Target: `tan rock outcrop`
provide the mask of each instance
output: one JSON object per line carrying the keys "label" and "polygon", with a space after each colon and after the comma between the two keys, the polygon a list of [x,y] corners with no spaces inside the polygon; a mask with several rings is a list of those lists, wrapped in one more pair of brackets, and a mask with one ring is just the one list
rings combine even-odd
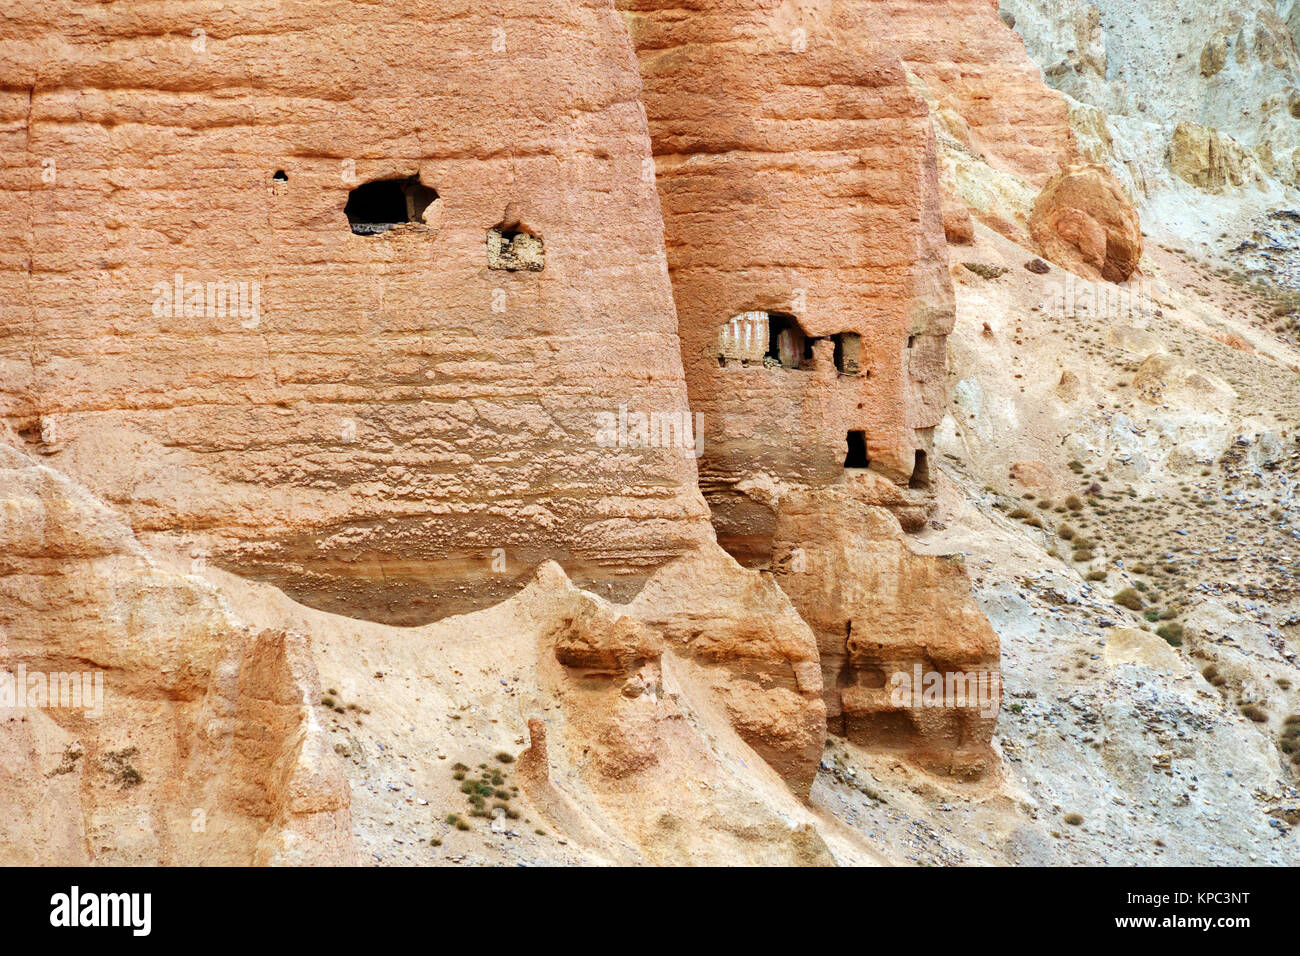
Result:
{"label": "tan rock outcrop", "polygon": [[1174,130],[1168,157],[1170,169],[1186,182],[1212,193],[1223,193],[1229,186],[1240,187],[1256,179],[1255,162],[1244,148],[1217,130],[1192,123],[1182,122]]}
{"label": "tan rock outcrop", "polygon": [[944,228],[945,236],[949,244],[962,245],[973,243],[975,238],[973,218],[968,208],[963,204],[955,200],[945,200],[943,206]]}
{"label": "tan rock outcrop", "polygon": [[869,749],[897,753],[937,772],[979,777],[997,762],[990,748],[1001,700],[999,640],[971,595],[963,567],[945,558],[915,554],[909,549],[894,517],[883,509],[847,503],[842,494],[832,491],[802,496],[785,504],[776,539],[778,581],[817,635],[829,729]]}
{"label": "tan rock outcrop", "polygon": [[768,575],[740,568],[731,557],[717,547],[678,560],[657,572],[628,607],[629,614],[654,628],[679,654],[701,664],[701,678],[714,690],[738,735],[776,769],[798,795],[807,797],[825,741],[826,715],[816,639],[783,592]]}
{"label": "tan rock outcrop", "polygon": [[1064,170],[1048,183],[1035,201],[1030,226],[1034,240],[1045,257],[1085,278],[1119,283],[1127,281],[1138,268],[1142,256],[1143,240],[1138,213],[1114,176],[1106,168],[1096,165],[1076,165]]}
{"label": "tan rock outcrop", "polygon": [[68,479],[0,444],[0,662],[1,702],[0,851],[7,864],[343,864],[353,860],[349,790],[337,761],[312,711],[321,694],[309,641],[300,634],[253,628],[230,613],[218,594],[196,578],[166,570],[151,561],[115,515]]}

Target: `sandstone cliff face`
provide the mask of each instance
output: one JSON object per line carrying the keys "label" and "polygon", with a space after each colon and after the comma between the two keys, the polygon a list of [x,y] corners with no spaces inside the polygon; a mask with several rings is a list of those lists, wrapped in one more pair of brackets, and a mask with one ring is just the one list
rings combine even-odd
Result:
{"label": "sandstone cliff face", "polygon": [[301,634],[253,628],[233,615],[209,585],[154,564],[114,513],[67,479],[0,444],[0,669],[3,673],[0,800],[7,809],[0,824],[0,852],[7,864],[298,864],[347,862],[353,858],[348,787],[312,710],[321,693],[310,644]]}
{"label": "sandstone cliff face", "polygon": [[[465,673],[481,661],[476,746],[496,737],[498,719],[529,733],[528,772],[540,813],[618,860],[726,859],[748,841],[757,861],[814,862],[847,857],[792,808],[812,791],[828,726],[859,744],[950,774],[984,771],[996,712],[892,704],[877,693],[884,672],[997,672],[998,645],[951,562],[914,553],[898,526],[920,530],[933,503],[932,434],[947,407],[946,344],[955,313],[945,234],[972,239],[975,230],[941,191],[933,103],[969,150],[1023,183],[1043,182],[1071,147],[1058,96],[1033,83],[1018,42],[984,2],[715,3],[687,17],[642,0],[465,10],[421,3],[278,5],[180,20],[171,8],[27,3],[0,27],[0,240],[0,434],[14,491],[0,487],[2,649],[8,662],[52,671],[78,659],[106,672],[114,706],[101,723],[41,712],[7,738],[15,770],[0,799],[62,826],[42,862],[346,862],[372,821],[353,821],[350,797],[370,803],[359,719],[320,690],[317,660],[338,680],[383,680],[372,659],[388,658],[444,709],[378,685],[375,724],[394,734],[429,725],[457,744]],[[728,815],[750,806],[745,781],[775,790],[742,840]],[[698,769],[722,798],[679,793],[683,772]],[[503,674],[529,688],[520,710]],[[431,660],[458,680],[429,679]]]}
{"label": "sandstone cliff face", "polygon": [[701,480],[722,544],[747,563],[765,564],[776,515],[742,485],[756,477],[820,486],[844,481],[846,468],[870,469],[897,485],[924,485],[928,442],[944,392],[944,341],[953,319],[933,137],[925,103],[910,89],[897,55],[865,44],[866,31],[849,16],[826,17],[775,2],[743,7],[719,3],[684,19],[657,4],[623,1],[643,72],[688,390],[709,437],[701,463]]}
{"label": "sandstone cliff face", "polygon": [[[945,403],[946,337],[954,321],[935,139],[926,101],[914,88],[896,51],[928,55],[936,85],[953,80],[942,58],[976,54],[924,46],[916,8],[883,4],[711,6],[685,19],[652,3],[623,0],[641,64],[690,399],[708,423],[700,477],[722,545],[749,566],[777,569],[791,554],[849,553],[866,539],[840,542],[837,528],[858,526],[868,504],[892,507],[914,531],[920,526],[931,494],[930,433]],[[900,634],[907,599],[899,597],[896,612],[867,620],[853,607],[804,597],[810,577],[776,576],[808,623],[835,616],[830,632],[816,625],[823,680],[812,679],[817,658],[802,647],[766,650],[698,596],[680,641],[705,661],[721,647],[735,680],[720,694],[745,708],[736,718],[743,737],[793,782],[801,779],[785,762],[818,748],[806,696],[819,683],[834,729],[844,733],[842,677],[857,665],[845,664],[844,621],[859,613],[860,636],[871,633],[888,664],[933,671],[997,665],[996,640],[976,609],[916,642]],[[908,712],[853,700],[852,739],[900,752],[962,757],[983,770],[994,719]],[[910,554],[892,517],[883,511],[896,561],[880,574],[934,573],[936,560]],[[867,567],[850,561],[820,563],[824,588],[835,575],[877,581]],[[962,101],[982,130],[995,128],[994,112]],[[822,521],[807,521],[803,500],[821,490]],[[940,599],[917,610],[918,619],[934,622]],[[661,602],[649,586],[632,607]],[[780,739],[764,740],[773,725],[787,728]],[[785,676],[770,663],[784,658],[792,664]],[[1003,29],[1008,50],[1019,41]],[[963,589],[952,580],[947,598]],[[746,733],[746,719],[762,719]]]}
{"label": "sandstone cliff face", "polygon": [[[576,2],[467,11],[440,3],[274,5],[198,14],[165,5],[47,4],[23,0],[3,25],[0,301],[0,411],[30,439],[30,447],[122,511],[145,542],[275,582],[303,601],[351,615],[411,624],[501,599],[538,560],[560,558],[579,582],[626,595],[656,567],[709,537],[690,448],[599,446],[600,413],[687,414],[673,313],[635,62],[621,20],[607,5]],[[349,227],[351,191],[384,180],[413,186],[428,204],[408,225],[360,235]],[[399,70],[375,50],[401,51]],[[359,210],[362,224],[387,212]]]}
{"label": "sandstone cliff face", "polygon": [[[970,593],[970,585],[960,565],[949,560],[915,554],[908,547],[894,517],[883,508],[865,506],[832,489],[787,500],[776,538],[778,581],[817,635],[829,729],[868,749],[905,755],[919,764],[945,773],[980,777],[996,762],[990,747],[1001,699],[999,642]],[[951,689],[962,686],[964,696],[922,695],[926,679]]]}
{"label": "sandstone cliff face", "polygon": [[855,22],[860,32],[879,24],[887,41],[937,98],[939,118],[964,144],[998,170],[1021,176],[1037,189],[1077,154],[1066,100],[1043,84],[1041,71],[1025,52],[1024,42],[998,15],[998,0],[857,0],[840,5],[842,20]]}

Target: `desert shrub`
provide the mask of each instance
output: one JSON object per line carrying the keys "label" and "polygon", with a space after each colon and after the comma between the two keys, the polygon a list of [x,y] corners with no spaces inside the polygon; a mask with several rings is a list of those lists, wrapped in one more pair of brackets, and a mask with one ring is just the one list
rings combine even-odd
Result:
{"label": "desert shrub", "polygon": [[1181,624],[1174,623],[1167,623],[1160,626],[1157,630],[1156,634],[1172,646],[1177,647],[1181,646],[1183,642],[1184,630]]}
{"label": "desert shrub", "polygon": [[1240,712],[1251,721],[1258,723],[1265,723],[1268,719],[1268,714],[1263,708],[1255,704],[1248,704],[1240,708]]}
{"label": "desert shrub", "polygon": [[1008,269],[1005,267],[982,263],[966,262],[962,264],[967,270],[977,275],[986,280],[995,280],[1008,273]]}
{"label": "desert shrub", "polygon": [[1113,600],[1116,604],[1134,611],[1141,611],[1145,606],[1138,592],[1131,588],[1127,588],[1114,595]]}

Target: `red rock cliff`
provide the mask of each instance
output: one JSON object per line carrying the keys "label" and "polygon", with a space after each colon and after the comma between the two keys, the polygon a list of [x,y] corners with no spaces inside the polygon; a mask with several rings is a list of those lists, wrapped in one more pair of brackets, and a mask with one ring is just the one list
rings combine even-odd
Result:
{"label": "red rock cliff", "polygon": [[[23,1],[5,11],[0,101],[0,249],[0,409],[44,457],[123,511],[144,540],[275,582],[306,603],[367,618],[410,624],[500,600],[538,560],[560,558],[577,581],[625,597],[656,567],[709,537],[692,455],[679,449],[598,447],[598,412],[687,413],[654,181],[642,174],[649,155],[635,62],[623,25],[608,3],[507,4],[491,10],[433,2],[262,4],[229,9]],[[412,192],[417,222],[377,234],[354,234],[347,211],[351,190],[383,179]],[[517,247],[493,248],[493,228],[523,235]],[[388,213],[361,209],[362,221]]]}

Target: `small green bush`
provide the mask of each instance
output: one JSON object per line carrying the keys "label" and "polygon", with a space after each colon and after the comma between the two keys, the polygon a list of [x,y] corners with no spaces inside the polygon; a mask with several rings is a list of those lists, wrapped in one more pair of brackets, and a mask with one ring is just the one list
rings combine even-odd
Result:
{"label": "small green bush", "polygon": [[1182,646],[1184,631],[1182,625],[1175,623],[1167,623],[1160,626],[1156,631],[1157,635],[1163,639],[1172,646],[1177,647]]}

